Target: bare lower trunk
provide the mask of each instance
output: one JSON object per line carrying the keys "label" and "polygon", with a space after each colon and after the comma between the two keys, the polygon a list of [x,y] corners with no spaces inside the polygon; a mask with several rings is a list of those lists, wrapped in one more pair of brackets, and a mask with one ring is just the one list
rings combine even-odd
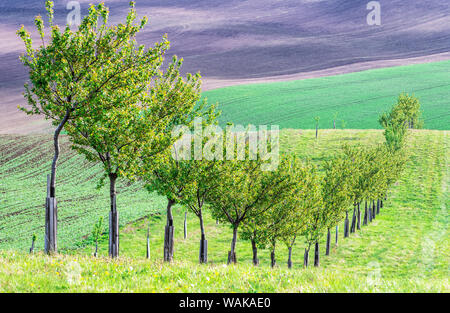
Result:
{"label": "bare lower trunk", "polygon": [[184,227],[184,239],[187,239],[187,212],[185,212]]}
{"label": "bare lower trunk", "polygon": [[372,204],[370,200],[369,201],[368,216],[368,222],[372,222]]}
{"label": "bare lower trunk", "polygon": [[69,108],[66,112],[64,117],[56,129],[54,133],[54,155],[51,166],[51,171],[47,197],[46,201],[46,205],[45,234],[45,253],[57,253],[57,217],[56,192],[56,177],[57,163],[60,155],[59,138],[61,132],[70,117],[70,112]]}
{"label": "bare lower trunk", "polygon": [[353,213],[352,218],[351,226],[350,231],[352,233],[354,233],[356,228],[356,205],[354,205]]}
{"label": "bare lower trunk", "polygon": [[171,199],[168,199],[167,212],[167,222],[165,227],[164,248],[164,260],[165,262],[169,262],[173,261],[174,241],[174,227],[173,222],[172,207],[175,203],[175,201]]}
{"label": "bare lower trunk", "polygon": [[367,225],[368,221],[368,210],[367,201],[365,201],[365,208],[363,221],[363,225]]}
{"label": "bare lower trunk", "polygon": [[253,260],[253,264],[254,266],[258,266],[259,265],[258,252],[258,251],[255,239],[253,237],[251,240],[252,248]]}
{"label": "bare lower trunk", "polygon": [[348,211],[346,212],[346,216],[344,224],[344,238],[347,238],[349,235],[349,226]]}
{"label": "bare lower trunk", "polygon": [[377,210],[376,214],[379,214],[380,212],[380,199],[377,199]]}
{"label": "bare lower trunk", "polygon": [[372,219],[375,219],[376,217],[376,209],[375,200],[373,200],[372,207],[373,208],[372,213],[373,214]]}
{"label": "bare lower trunk", "polygon": [[200,264],[204,264],[207,263],[207,242],[205,234],[204,223],[202,214],[202,210],[200,208],[199,213],[199,215],[198,215],[200,223],[201,233],[200,247],[199,254],[199,262]]}
{"label": "bare lower trunk", "polygon": [[308,267],[309,255],[309,247],[307,248],[305,248],[304,258],[304,262],[303,265],[305,268]]}
{"label": "bare lower trunk", "polygon": [[109,229],[109,256],[113,258],[118,257],[119,253],[119,235],[118,214],[116,204],[116,186],[117,174],[109,174],[110,184],[110,207],[111,205],[109,224],[110,228]]}
{"label": "bare lower trunk", "polygon": [[274,268],[276,264],[275,248],[276,243],[275,240],[272,244],[271,259],[271,267]]}
{"label": "bare lower trunk", "polygon": [[236,255],[235,249],[237,240],[237,233],[238,229],[237,225],[234,225],[233,230],[233,238],[231,244],[231,250],[229,251],[228,258],[228,264],[234,263],[237,264]]}
{"label": "bare lower trunk", "polygon": [[357,229],[360,230],[361,228],[361,216],[360,203],[358,203],[357,206]]}
{"label": "bare lower trunk", "polygon": [[330,253],[331,238],[331,234],[330,229],[329,227],[327,233],[326,249],[326,255],[328,256]]}
{"label": "bare lower trunk", "polygon": [[319,243],[317,240],[315,243],[315,247],[314,262],[314,266],[317,267],[320,265],[320,258],[319,247]]}
{"label": "bare lower trunk", "polygon": [[291,246],[289,247],[288,248],[288,258],[287,265],[290,270],[292,267],[292,246]]}

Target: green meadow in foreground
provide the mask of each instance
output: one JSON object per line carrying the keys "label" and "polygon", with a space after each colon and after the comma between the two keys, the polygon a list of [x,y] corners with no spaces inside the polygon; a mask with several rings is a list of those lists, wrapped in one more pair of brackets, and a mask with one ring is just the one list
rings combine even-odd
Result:
{"label": "green meadow in foreground", "polygon": [[378,123],[374,116],[379,116],[390,108],[392,104],[396,102],[398,95],[403,92],[412,93],[419,98],[426,128],[440,130],[448,130],[450,123],[450,115],[448,111],[450,104],[450,61],[439,62],[371,70],[354,73],[311,79],[283,82],[242,85],[211,90],[203,93],[210,103],[219,103],[219,109],[223,112],[220,117],[221,125],[225,126],[227,122],[245,125],[250,123],[256,125],[278,125],[282,128],[305,129],[311,129],[315,127],[314,117],[320,117],[319,127],[324,128],[333,128],[333,120],[336,120],[336,128],[367,129],[376,129],[380,128]]}
{"label": "green meadow in foreground", "polygon": [[[249,242],[238,241],[237,248],[238,265],[225,266],[232,234],[231,229],[225,224],[218,225],[208,216],[206,226],[209,252],[207,265],[198,265],[198,247],[200,238],[198,220],[193,214],[188,214],[188,239],[183,239],[183,221],[185,209],[179,206],[175,208],[175,262],[170,265],[162,263],[165,216],[157,210],[147,212],[148,218],[138,220],[121,228],[120,257],[116,260],[107,259],[107,237],[100,242],[99,258],[92,258],[94,248],[90,237],[78,243],[79,249],[64,249],[61,254],[52,258],[39,253],[30,256],[23,251],[0,251],[0,292],[112,292],[116,291],[129,292],[358,292],[449,292],[449,275],[450,247],[448,232],[448,156],[449,137],[446,131],[413,130],[408,140],[410,159],[400,181],[393,188],[384,207],[374,221],[344,240],[341,226],[338,247],[333,248],[330,256],[324,256],[324,242],[321,243],[321,268],[302,269],[304,244],[300,237],[293,250],[293,270],[286,269],[287,249],[279,243],[277,250],[277,266],[274,270],[269,267],[270,259],[268,250],[260,250],[261,267],[255,268],[251,265],[251,247]],[[353,143],[375,144],[383,140],[382,132],[371,130],[320,130],[318,140],[314,140],[314,131],[286,130],[281,133],[282,149],[291,151],[302,157],[308,157],[318,164],[332,156],[344,142]],[[151,260],[145,260],[146,234],[149,225],[151,236]],[[84,229],[92,228],[96,218],[92,215]],[[73,227],[64,220],[59,229]],[[129,209],[126,205],[119,206],[119,213]],[[60,233],[60,240],[65,240],[62,236],[69,230]],[[159,208],[164,208],[162,199]],[[62,206],[68,211],[71,206]]]}

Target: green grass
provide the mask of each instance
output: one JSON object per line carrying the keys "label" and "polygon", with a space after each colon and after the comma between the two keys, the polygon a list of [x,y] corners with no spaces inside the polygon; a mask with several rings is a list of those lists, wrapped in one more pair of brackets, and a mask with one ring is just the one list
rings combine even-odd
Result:
{"label": "green grass", "polygon": [[[34,232],[38,236],[37,247],[43,247],[44,208],[46,193],[46,177],[49,173],[53,152],[51,135],[28,136],[0,135],[0,249],[19,249],[25,252],[31,244],[31,237]],[[77,246],[91,231],[95,223],[101,215],[108,221],[109,195],[108,185],[100,190],[95,188],[101,176],[102,170],[100,166],[91,164],[85,161],[83,156],[78,155],[68,147],[67,138],[62,137],[62,152],[57,173],[58,227],[58,248],[72,248]],[[124,225],[145,215],[159,210],[165,206],[163,198],[148,194],[139,184],[128,185],[123,182],[119,184],[117,202],[120,208],[120,225]]]}
{"label": "green grass", "polygon": [[[385,207],[373,222],[344,241],[341,226],[338,247],[334,247],[330,256],[324,256],[324,241],[321,242],[321,268],[302,269],[304,243],[300,238],[294,249],[294,269],[286,269],[287,249],[280,244],[277,249],[277,269],[269,269],[269,253],[266,249],[259,252],[261,266],[255,269],[251,264],[251,248],[249,242],[239,240],[237,246],[238,266],[224,267],[232,234],[230,228],[224,224],[216,225],[208,214],[206,221],[206,228],[209,250],[209,265],[198,265],[199,226],[197,218],[192,214],[188,214],[188,239],[183,238],[184,207],[176,206],[175,211],[175,264],[161,264],[165,216],[156,210],[140,213],[152,216],[123,226],[120,233],[120,259],[112,261],[107,258],[107,239],[103,239],[100,244],[100,259],[92,258],[93,248],[90,238],[79,244],[83,248],[67,250],[53,259],[39,253],[30,257],[24,252],[0,252],[0,291],[30,292],[43,291],[90,291],[101,292],[105,291],[208,292],[430,292],[450,292],[449,281],[450,248],[448,232],[448,182],[449,178],[448,155],[449,138],[446,131],[412,131],[408,143],[411,155],[405,171],[401,179],[392,189]],[[343,142],[374,144],[383,141],[382,131],[366,130],[324,130],[319,133],[319,140],[314,140],[314,131],[304,130],[286,130],[281,133],[282,149],[291,151],[302,157],[308,157],[318,164],[331,157]],[[151,235],[151,260],[145,260],[146,233],[149,222]],[[118,206],[121,213],[129,208]],[[108,211],[106,206],[100,210]]]}
{"label": "green grass", "polygon": [[[380,128],[374,116],[378,116],[396,102],[398,95],[403,92],[413,93],[420,99],[426,129],[447,130],[450,124],[450,114],[448,110],[450,103],[450,61],[371,70],[322,78],[283,82],[244,85],[222,88],[204,92],[210,103],[218,103],[223,115],[220,117],[221,125],[225,126],[227,122],[245,125],[249,124],[258,125],[278,125],[282,128],[305,129],[315,129],[314,116],[320,116],[320,128],[333,128],[333,114],[337,114],[336,128],[365,129],[376,129]],[[346,127],[341,127],[343,121]]]}

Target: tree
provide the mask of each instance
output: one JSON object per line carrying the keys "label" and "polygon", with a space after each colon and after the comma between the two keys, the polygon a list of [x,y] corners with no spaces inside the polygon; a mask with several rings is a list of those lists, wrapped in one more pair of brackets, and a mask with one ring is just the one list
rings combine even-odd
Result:
{"label": "tree", "polygon": [[315,126],[315,137],[317,140],[318,136],[319,122],[320,118],[321,117],[318,116],[314,117],[315,123],[316,121]]}
{"label": "tree", "polygon": [[[141,157],[139,177],[144,181],[149,192],[155,191],[159,194],[164,196],[168,199],[167,210],[167,221],[165,229],[164,246],[164,261],[169,262],[173,261],[174,242],[173,238],[174,230],[172,207],[177,203],[183,203],[199,218],[202,235],[201,242],[200,263],[207,263],[207,251],[203,220],[202,208],[205,202],[205,198],[210,189],[215,167],[215,161],[209,161],[205,159],[196,160],[195,153],[191,148],[196,138],[191,138],[191,131],[198,117],[202,128],[215,125],[218,114],[215,110],[215,105],[205,108],[206,100],[197,105],[193,101],[189,110],[184,110],[183,114],[178,114],[170,124],[171,135],[174,140],[171,151],[167,150],[155,163],[152,150],[148,150]],[[205,145],[205,138],[200,138],[202,151]],[[192,97],[197,100],[201,97],[199,91]]]}
{"label": "tree", "polygon": [[[97,54],[105,53],[109,57],[102,68],[89,74],[92,81],[103,80],[102,75],[111,73],[110,84],[102,84],[102,96],[91,102],[90,114],[69,121],[65,126],[74,150],[84,155],[89,161],[102,163],[104,171],[101,186],[105,178],[109,178],[111,210],[110,215],[110,236],[109,253],[111,257],[117,257],[119,252],[118,213],[116,203],[116,182],[121,177],[133,180],[140,171],[142,156],[156,160],[160,154],[169,149],[176,139],[171,136],[170,129],[174,122],[193,109],[199,99],[200,89],[200,75],[187,75],[186,80],[181,77],[180,70],[183,61],[174,57],[164,73],[161,69],[165,52],[170,44],[164,36],[162,43],[156,43],[154,47],[146,50],[144,46],[138,46],[135,37],[147,22],[146,17],[136,24],[136,12],[132,1],[131,8],[124,25],[106,27],[108,13],[105,8],[104,26],[96,33],[97,27],[92,28],[90,35],[99,39],[98,50],[88,50],[95,60]],[[91,6],[90,12],[96,12],[96,6]]]}
{"label": "tree", "polygon": [[94,257],[97,257],[98,255],[98,242],[101,237],[103,230],[103,217],[100,217],[96,224],[94,224],[93,232],[92,233],[95,244],[95,248]]}
{"label": "tree", "polygon": [[244,160],[225,160],[219,163],[220,173],[216,178],[220,183],[207,198],[214,217],[226,222],[230,223],[233,230],[233,237],[231,243],[231,248],[228,254],[228,264],[237,262],[236,258],[235,249],[237,240],[238,230],[242,223],[268,210],[282,199],[281,196],[288,186],[286,184],[287,176],[281,171],[264,171],[260,168],[264,163],[264,159],[261,155],[255,160],[250,159],[248,149]]}

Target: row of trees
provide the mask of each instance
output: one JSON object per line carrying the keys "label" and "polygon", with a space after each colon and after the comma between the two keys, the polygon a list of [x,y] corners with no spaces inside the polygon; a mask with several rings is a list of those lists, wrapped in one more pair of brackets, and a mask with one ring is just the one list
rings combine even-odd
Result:
{"label": "row of trees", "polygon": [[[171,262],[174,252],[174,228],[172,208],[176,203],[182,204],[198,217],[201,231],[199,254],[199,263],[207,263],[207,243],[204,222],[205,209],[210,211],[214,218],[230,224],[233,234],[227,263],[236,263],[236,244],[238,235],[252,242],[254,264],[258,264],[258,248],[270,247],[273,266],[276,262],[275,249],[278,243],[284,243],[290,249],[288,264],[292,265],[292,249],[297,239],[304,238],[306,242],[305,261],[307,265],[310,248],[315,245],[315,264],[319,265],[318,240],[326,233],[328,255],[331,241],[330,229],[345,221],[344,236],[361,227],[361,203],[365,204],[363,225],[376,216],[375,203],[380,207],[390,185],[398,179],[405,160],[404,145],[407,127],[417,126],[417,105],[408,106],[402,95],[397,105],[379,120],[385,129],[386,144],[372,148],[344,146],[339,155],[326,164],[322,171],[312,164],[304,163],[293,155],[281,155],[278,168],[273,171],[263,171],[264,156],[260,149],[257,158],[250,157],[252,150],[244,145],[245,160],[198,159],[194,156],[188,160],[172,156],[173,152],[192,156],[193,151],[177,148],[176,143],[182,134],[173,132],[176,125],[184,125],[189,129],[193,129],[196,118],[201,117],[203,127],[216,124],[218,113],[201,98],[200,75],[187,74],[184,79],[180,72],[182,60],[175,58],[163,69],[163,62],[169,43],[165,37],[149,49],[137,44],[136,36],[146,23],[148,19],[137,20],[133,1],[125,23],[108,27],[108,8],[102,4],[92,6],[78,29],[74,31],[67,26],[63,32],[53,22],[53,3],[47,0],[46,5],[51,32],[50,43],[45,42],[44,24],[41,17],[36,18],[36,25],[42,43],[37,49],[33,47],[31,36],[23,27],[17,33],[25,42],[26,54],[20,57],[30,74],[30,84],[25,84],[25,96],[30,107],[21,109],[30,114],[42,114],[56,125],[54,137],[55,152],[52,164],[46,208],[46,252],[57,252],[56,168],[59,155],[59,135],[65,130],[74,149],[85,156],[88,161],[102,164],[104,171],[100,186],[108,179],[110,188],[109,255],[116,258],[119,254],[119,219],[116,201],[116,183],[118,179],[140,180],[151,193],[155,191],[167,198],[167,219],[164,244],[164,260]],[[215,156],[222,152],[205,140],[200,144],[202,151],[208,150]],[[236,132],[230,127],[227,136],[244,136],[247,143],[252,135],[248,132]],[[236,155],[240,147],[226,145],[226,154]],[[349,219],[352,205],[353,211],[351,226]]]}

